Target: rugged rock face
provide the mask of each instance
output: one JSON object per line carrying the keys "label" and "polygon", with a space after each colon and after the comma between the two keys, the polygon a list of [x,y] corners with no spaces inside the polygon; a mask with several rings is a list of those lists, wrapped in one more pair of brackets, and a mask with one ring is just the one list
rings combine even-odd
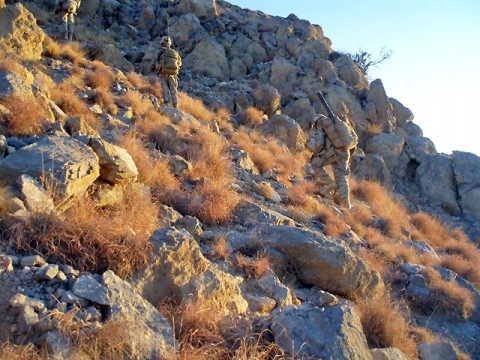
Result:
{"label": "rugged rock face", "polygon": [[272,324],[272,331],[278,344],[288,351],[290,355],[303,356],[310,358],[353,359],[372,359],[359,318],[347,304],[340,304],[323,308],[303,306],[296,308],[291,307],[286,309],[274,318]]}
{"label": "rugged rock face", "polygon": [[16,54],[25,59],[32,60],[36,60],[40,59],[43,49],[43,41],[45,37],[44,31],[36,24],[36,20],[32,14],[20,3],[16,3],[5,7],[0,6],[0,50],[6,54]]}
{"label": "rugged rock face", "polygon": [[17,178],[23,174],[27,174],[38,180],[42,179],[55,189],[56,202],[64,202],[69,199],[85,192],[88,186],[92,184],[99,175],[100,171],[98,158],[93,151],[82,143],[67,136],[48,136],[30,145],[26,146],[17,151],[0,162],[0,176],[5,180],[11,182],[15,182]]}

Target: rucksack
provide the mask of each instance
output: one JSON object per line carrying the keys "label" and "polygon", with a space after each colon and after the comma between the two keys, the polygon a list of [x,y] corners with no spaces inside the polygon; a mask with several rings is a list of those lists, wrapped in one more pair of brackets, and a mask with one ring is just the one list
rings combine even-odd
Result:
{"label": "rucksack", "polygon": [[356,133],[352,127],[346,121],[342,120],[337,117],[334,122],[331,118],[327,118],[323,123],[322,126],[326,134],[332,143],[336,148],[348,150],[356,147],[358,143],[358,137]]}
{"label": "rucksack", "polygon": [[171,75],[178,75],[180,68],[180,59],[179,55],[177,51],[171,48],[166,48],[163,53],[162,55],[161,72],[162,75],[170,76]]}

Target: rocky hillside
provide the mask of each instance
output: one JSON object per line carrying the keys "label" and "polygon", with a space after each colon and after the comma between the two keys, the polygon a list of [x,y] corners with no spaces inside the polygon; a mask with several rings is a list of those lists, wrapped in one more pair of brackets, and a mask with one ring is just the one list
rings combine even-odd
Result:
{"label": "rocky hillside", "polygon": [[[0,329],[1,358],[164,359],[407,359],[480,359],[480,280],[478,239],[480,235],[480,158],[470,153],[437,154],[434,145],[413,122],[413,113],[396,99],[389,98],[380,80],[369,82],[348,55],[337,53],[320,27],[291,15],[287,18],[274,17],[214,0],[151,1],[83,0],[76,27],[76,43],[61,43],[61,23],[53,13],[52,0],[15,3],[0,1]],[[305,144],[311,118],[323,110],[315,93],[321,89],[336,113],[351,118],[361,140],[352,162],[353,209],[338,207],[329,196],[318,195]],[[183,58],[179,109],[164,107],[159,82],[151,70],[160,38],[168,31]]]}

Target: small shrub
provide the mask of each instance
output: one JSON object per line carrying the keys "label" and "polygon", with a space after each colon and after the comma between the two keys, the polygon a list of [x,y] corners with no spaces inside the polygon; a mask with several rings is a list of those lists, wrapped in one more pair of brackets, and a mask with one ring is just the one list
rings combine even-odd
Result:
{"label": "small shrub", "polygon": [[236,260],[237,264],[245,273],[248,278],[259,278],[267,272],[271,268],[272,264],[270,259],[262,254],[258,253],[255,257],[248,257],[241,254],[236,254]]}
{"label": "small shrub", "polygon": [[82,271],[101,272],[111,269],[118,275],[122,277],[130,276],[136,270],[146,264],[150,253],[149,236],[156,229],[158,209],[151,201],[148,195],[141,191],[129,189],[125,195],[124,203],[110,209],[98,209],[87,199],[78,202],[63,215],[35,215],[25,219],[13,219],[5,220],[2,224],[3,229],[2,234],[3,240],[21,253],[36,253],[41,254],[49,261],[69,264]]}
{"label": "small shrub", "polygon": [[50,116],[45,106],[38,101],[32,95],[13,95],[0,102],[11,112],[7,117],[7,121],[6,125],[9,136],[21,135],[19,136],[25,136],[42,133],[45,125],[49,122],[48,120]]}
{"label": "small shrub", "polygon": [[179,109],[190,114],[196,118],[201,120],[210,121],[215,118],[215,113],[214,113],[206,107],[200,99],[195,99],[190,97],[184,93],[180,92],[178,95],[179,99]]}
{"label": "small shrub", "polygon": [[219,237],[221,238],[216,239],[212,249],[210,253],[211,256],[225,260],[228,260],[231,254],[232,250],[228,243],[228,241],[223,237]]}
{"label": "small shrub", "polygon": [[149,111],[153,109],[153,104],[147,99],[143,97],[141,93],[135,90],[129,90],[124,94],[120,96],[120,101],[125,105],[131,107],[135,115],[145,115]]}
{"label": "small shrub", "polygon": [[215,111],[215,119],[218,123],[221,130],[228,131],[230,132],[234,130],[233,125],[231,121],[232,116],[228,109],[222,106],[219,106]]}
{"label": "small shrub", "polygon": [[319,219],[325,226],[324,233],[329,236],[336,237],[340,236],[346,233],[350,229],[346,224],[341,216],[332,208],[325,205],[320,205],[315,213],[315,217]]}
{"label": "small shrub", "polygon": [[115,76],[110,68],[106,66],[102,63],[97,61],[93,62],[94,70],[87,73],[86,78],[87,84],[91,87],[96,89],[99,88],[105,89],[109,89],[112,83],[115,78]]}
{"label": "small shrub", "polygon": [[261,125],[264,121],[264,113],[256,108],[252,107],[250,107],[240,113],[239,116],[239,120],[242,125],[253,126]]}
{"label": "small shrub", "polygon": [[37,348],[32,344],[22,345],[17,345],[6,342],[0,345],[0,360],[41,360],[47,358],[48,354],[44,351],[42,351]]}
{"label": "small shrub", "polygon": [[410,334],[410,328],[407,320],[403,314],[399,303],[393,302],[389,294],[385,293],[377,295],[370,299],[356,299],[360,318],[369,346],[375,348],[394,347],[400,350],[410,358],[416,358],[417,356],[415,341]]}

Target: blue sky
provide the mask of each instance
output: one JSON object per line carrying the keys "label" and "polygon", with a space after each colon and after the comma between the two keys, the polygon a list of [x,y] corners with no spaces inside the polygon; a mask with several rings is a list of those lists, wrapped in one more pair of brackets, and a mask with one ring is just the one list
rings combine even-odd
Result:
{"label": "blue sky", "polygon": [[332,40],[334,50],[346,52],[356,52],[360,47],[376,56],[383,47],[392,50],[392,56],[377,68],[370,69],[370,79],[381,78],[389,97],[395,98],[411,109],[415,116],[414,122],[421,126],[425,136],[433,140],[439,152],[449,153],[453,150],[469,151],[480,155],[480,68],[480,0],[404,0],[400,1],[384,0],[299,0],[295,1],[277,0],[273,1],[259,0],[231,0],[230,3],[246,8],[260,10],[271,15],[287,16],[292,13],[322,27],[326,36]]}

